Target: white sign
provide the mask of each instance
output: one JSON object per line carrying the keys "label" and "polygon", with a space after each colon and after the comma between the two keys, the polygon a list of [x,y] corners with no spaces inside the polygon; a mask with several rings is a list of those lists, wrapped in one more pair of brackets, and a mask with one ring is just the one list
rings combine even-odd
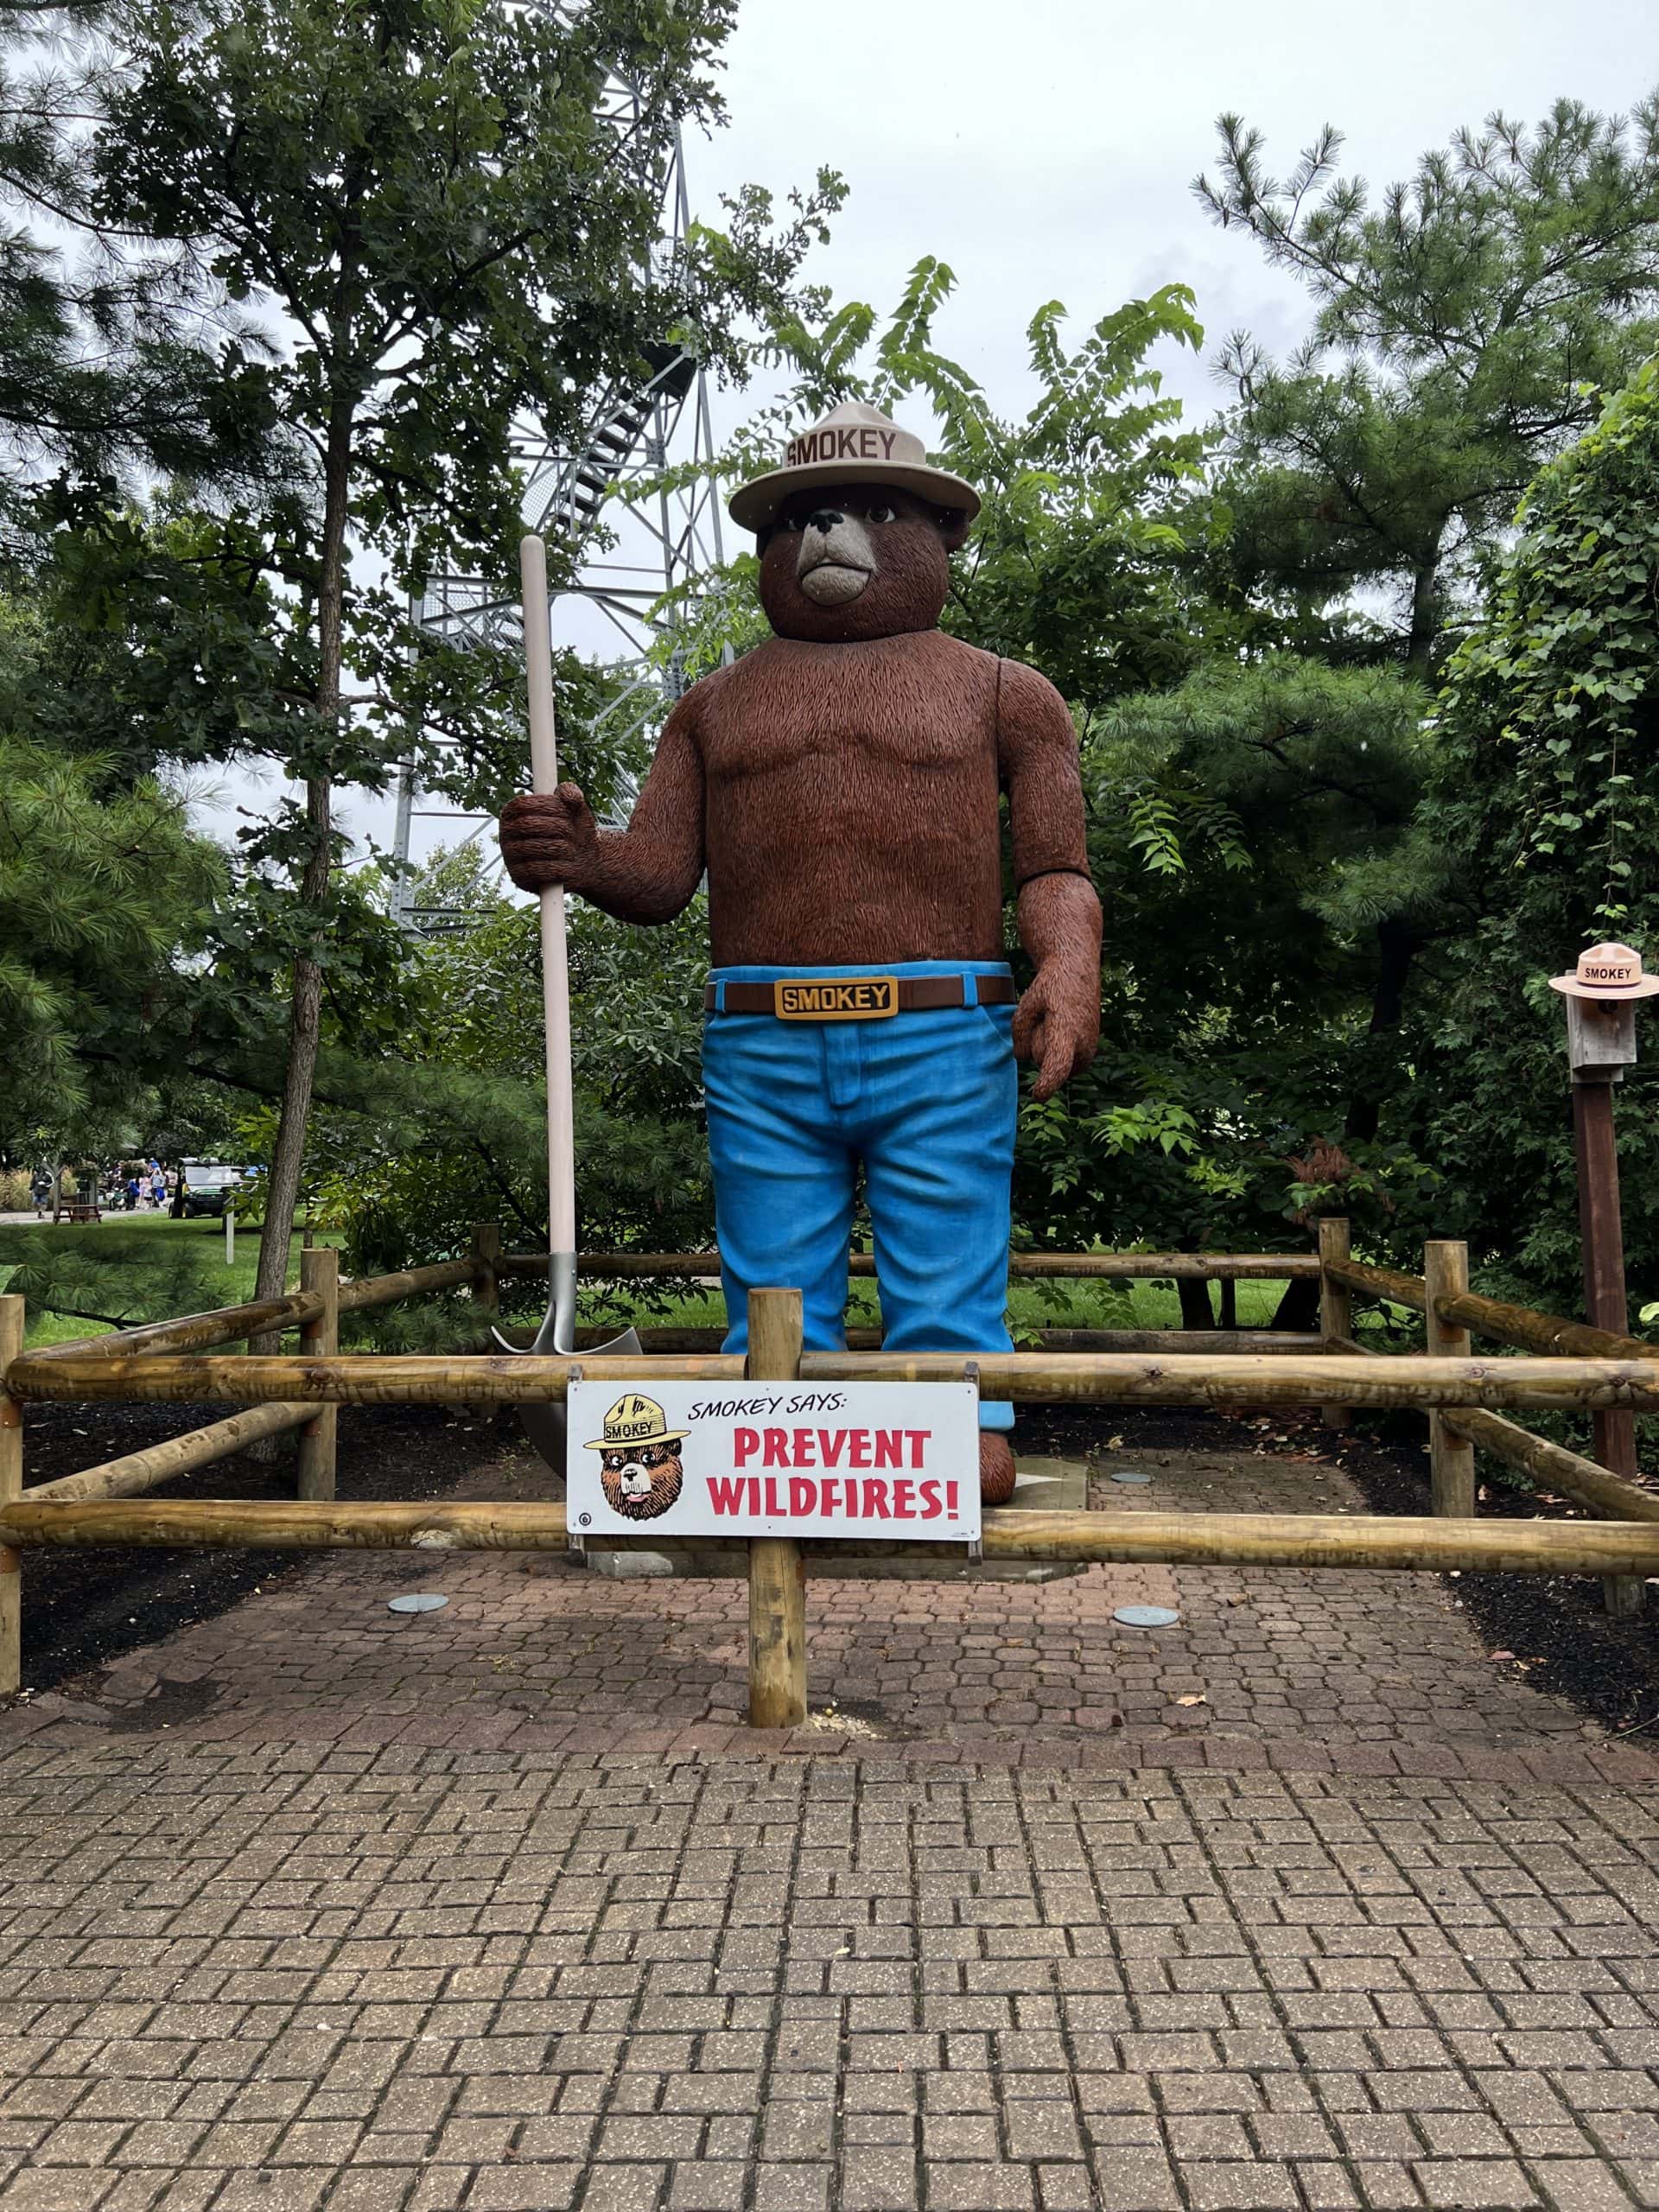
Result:
{"label": "white sign", "polygon": [[799,1536],[965,1542],[980,1538],[977,1389],[974,1383],[848,1383],[651,1382],[628,1386],[587,1379],[571,1382],[569,1395],[567,1512],[570,1532],[584,1538],[645,1532],[660,1536]]}

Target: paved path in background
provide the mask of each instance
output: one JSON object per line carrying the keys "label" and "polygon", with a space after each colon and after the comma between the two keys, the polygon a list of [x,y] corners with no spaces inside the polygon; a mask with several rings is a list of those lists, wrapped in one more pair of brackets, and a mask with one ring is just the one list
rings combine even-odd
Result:
{"label": "paved path in background", "polygon": [[[613,1582],[550,1555],[378,1554],[322,1556],[224,1614],[118,1661],[84,1700],[49,1696],[0,1718],[0,1744],[48,1725],[161,1733],[199,1742],[336,1742],[353,1747],[636,1751],[671,1758],[894,1746],[913,1763],[972,1760],[1112,1769],[1171,1765],[1626,1783],[1659,1777],[1659,1758],[1644,1738],[1615,1744],[1566,1701],[1530,1688],[1522,1665],[1493,1661],[1440,1578],[1408,1573],[1101,1567],[1046,1586],[988,1582],[808,1582],[809,1726],[789,1738],[747,1730],[746,1588],[738,1580]],[[1093,1502],[1113,1510],[1364,1511],[1363,1497],[1332,1462],[1249,1454],[1139,1454],[1155,1480],[1142,1489],[1096,1480]],[[461,1494],[522,1497],[546,1491],[547,1471],[526,1452],[480,1469]],[[1151,1601],[1179,1608],[1176,1629],[1148,1632],[1114,1623],[1117,1605]],[[391,1615],[388,1597],[423,1586],[449,1597],[441,1613]]]}

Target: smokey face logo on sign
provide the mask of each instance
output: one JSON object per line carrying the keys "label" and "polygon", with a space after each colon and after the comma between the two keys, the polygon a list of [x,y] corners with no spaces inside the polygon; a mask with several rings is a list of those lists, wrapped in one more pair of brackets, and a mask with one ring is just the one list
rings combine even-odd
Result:
{"label": "smokey face logo on sign", "polygon": [[590,1441],[585,1448],[601,1453],[601,1483],[607,1504],[620,1516],[637,1520],[652,1520],[670,1510],[678,1499],[683,1486],[682,1444],[686,1431],[668,1431],[664,1408],[657,1401],[636,1392],[621,1396],[605,1415],[602,1438]]}

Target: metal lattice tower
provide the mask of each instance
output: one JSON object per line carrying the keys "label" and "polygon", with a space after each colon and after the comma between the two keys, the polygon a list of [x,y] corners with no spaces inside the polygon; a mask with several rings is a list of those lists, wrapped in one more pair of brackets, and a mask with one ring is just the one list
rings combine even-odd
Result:
{"label": "metal lattice tower", "polygon": [[[556,444],[539,425],[526,424],[514,440],[514,457],[525,474],[524,525],[575,554],[574,581],[552,594],[553,639],[582,648],[572,631],[585,620],[594,659],[614,680],[604,719],[621,717],[620,740],[658,722],[684,685],[672,645],[674,619],[652,613],[664,595],[715,569],[723,561],[719,499],[711,468],[715,448],[705,372],[694,356],[675,346],[657,348],[639,381],[612,385],[573,450]],[[454,834],[432,840],[452,850],[478,837],[494,817],[462,811],[420,790],[410,764],[398,776],[394,846],[393,918],[423,935],[467,927],[473,917],[465,908],[419,906],[413,881],[416,822],[445,822]],[[478,579],[446,573],[433,579],[411,611],[423,625],[450,638],[518,649],[523,631],[520,606]],[[663,188],[659,257],[672,257],[685,241],[690,215],[682,144],[677,130]],[[602,112],[626,138],[642,121],[638,88],[614,79],[607,85]],[[682,489],[665,491],[659,480],[671,461],[688,480]]]}

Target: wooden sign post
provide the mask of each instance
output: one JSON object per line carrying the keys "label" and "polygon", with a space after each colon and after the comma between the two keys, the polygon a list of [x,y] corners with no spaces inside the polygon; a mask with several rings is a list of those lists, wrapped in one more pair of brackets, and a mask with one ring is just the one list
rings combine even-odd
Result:
{"label": "wooden sign post", "polygon": [[[752,1538],[749,1542],[749,1723],[753,1727],[779,1729],[801,1726],[806,1719],[804,1567],[799,1542],[785,1538]],[[798,1376],[803,1339],[803,1300],[798,1290],[755,1287],[748,1294],[749,1352],[747,1374],[755,1379],[792,1381]]]}
{"label": "wooden sign post", "polygon": [[[1635,1005],[1567,996],[1565,1001],[1571,1071],[1586,1316],[1592,1325],[1622,1335],[1629,1332],[1612,1087],[1637,1059]],[[1628,1479],[1638,1472],[1633,1414],[1626,1409],[1593,1413],[1593,1456],[1601,1465]],[[1643,1582],[1632,1578],[1606,1578],[1604,1586],[1607,1611],[1617,1617],[1640,1613],[1643,1598]]]}

